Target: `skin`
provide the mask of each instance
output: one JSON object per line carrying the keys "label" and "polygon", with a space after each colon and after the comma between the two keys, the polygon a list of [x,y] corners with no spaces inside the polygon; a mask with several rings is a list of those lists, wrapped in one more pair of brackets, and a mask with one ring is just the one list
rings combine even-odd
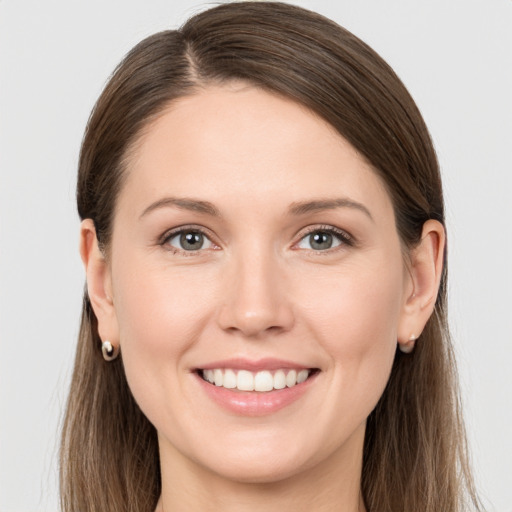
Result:
{"label": "skin", "polygon": [[[322,120],[293,101],[238,83],[216,87],[210,86],[169,106],[146,130],[130,154],[126,180],[116,206],[112,241],[107,258],[98,249],[92,220],[82,222],[81,253],[86,268],[89,293],[98,320],[100,337],[121,347],[128,382],[138,404],[158,431],[162,473],[162,496],[157,510],[280,511],[289,506],[298,511],[363,511],[360,483],[365,422],[386,386],[398,342],[412,349],[411,335],[418,336],[432,312],[441,274],[445,232],[439,222],[427,221],[420,244],[405,257],[396,229],[391,200],[378,176],[354,148]],[[210,362],[234,357],[285,359],[321,370],[304,395],[296,402],[272,414],[259,417],[240,417],[221,408],[204,393],[193,370]],[[205,246],[197,251],[180,250],[179,237],[164,240],[164,234],[174,228],[191,225],[206,232]],[[335,238],[332,249],[312,249],[308,229],[324,230],[333,227],[350,235],[350,242]],[[351,200],[351,205],[292,214],[289,209],[299,202],[341,198]],[[163,198],[186,198],[211,202],[220,215],[159,203]]]}

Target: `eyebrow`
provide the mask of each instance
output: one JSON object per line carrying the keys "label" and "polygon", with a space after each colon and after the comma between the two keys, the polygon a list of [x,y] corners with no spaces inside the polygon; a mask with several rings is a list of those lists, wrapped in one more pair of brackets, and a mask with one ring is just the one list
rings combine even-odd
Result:
{"label": "eyebrow", "polygon": [[[309,213],[315,213],[327,210],[333,210],[339,208],[351,208],[361,211],[373,221],[374,220],[369,210],[362,204],[348,198],[335,198],[333,199],[317,199],[309,201],[297,202],[293,202],[289,208],[288,213],[295,216],[299,216]],[[156,201],[147,207],[140,216],[140,218],[157,209],[168,207],[176,207],[180,209],[203,213],[215,217],[222,217],[219,211],[211,202],[189,198],[181,198],[167,197]]]}
{"label": "eyebrow", "polygon": [[297,216],[309,213],[313,213],[340,208],[352,208],[361,211],[373,221],[374,220],[369,210],[362,204],[348,198],[336,198],[332,199],[318,199],[310,201],[298,202],[292,203],[289,209],[289,213]]}
{"label": "eyebrow", "polygon": [[150,205],[144,210],[140,216],[140,218],[155,210],[160,208],[173,206],[180,209],[203,213],[212,216],[217,217],[221,216],[219,211],[212,203],[205,201],[188,198],[180,198],[166,197],[155,202]]}

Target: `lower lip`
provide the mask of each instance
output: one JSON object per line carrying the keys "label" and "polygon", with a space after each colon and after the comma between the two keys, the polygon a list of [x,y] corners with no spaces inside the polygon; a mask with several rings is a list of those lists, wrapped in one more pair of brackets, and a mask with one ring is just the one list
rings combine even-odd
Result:
{"label": "lower lip", "polygon": [[292,387],[266,392],[248,392],[228,389],[221,386],[216,386],[206,381],[196,373],[196,376],[202,388],[212,400],[225,409],[236,414],[246,416],[262,416],[274,413],[290,405],[300,399],[307,391],[311,386],[318,374],[316,372],[305,381]]}

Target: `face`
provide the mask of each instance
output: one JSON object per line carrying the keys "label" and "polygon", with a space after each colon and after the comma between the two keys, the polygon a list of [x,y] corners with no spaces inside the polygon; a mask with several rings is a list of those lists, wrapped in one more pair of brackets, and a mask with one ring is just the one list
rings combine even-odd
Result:
{"label": "face", "polygon": [[392,204],[379,177],[353,147],[322,120],[294,102],[246,85],[211,87],[175,102],[146,130],[131,154],[115,214],[108,277],[115,319],[103,330],[120,343],[128,382],[138,404],[158,431],[162,459],[165,463],[205,469],[226,478],[258,482],[280,480],[328,463],[361,459],[365,422],[385,388],[396,349],[397,333],[410,287],[394,220]]}

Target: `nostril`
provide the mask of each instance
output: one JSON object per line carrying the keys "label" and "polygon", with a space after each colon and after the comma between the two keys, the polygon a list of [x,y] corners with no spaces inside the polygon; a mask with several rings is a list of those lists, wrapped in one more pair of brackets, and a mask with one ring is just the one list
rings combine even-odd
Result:
{"label": "nostril", "polygon": [[233,334],[239,333],[247,337],[256,338],[263,335],[276,334],[290,330],[294,322],[293,313],[284,305],[274,308],[269,304],[264,308],[257,310],[254,308],[250,309],[244,308],[242,304],[238,304],[233,306],[224,306],[218,317],[218,324],[224,330]]}

